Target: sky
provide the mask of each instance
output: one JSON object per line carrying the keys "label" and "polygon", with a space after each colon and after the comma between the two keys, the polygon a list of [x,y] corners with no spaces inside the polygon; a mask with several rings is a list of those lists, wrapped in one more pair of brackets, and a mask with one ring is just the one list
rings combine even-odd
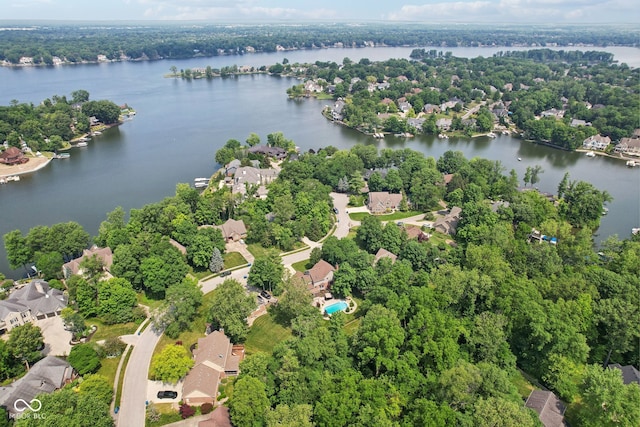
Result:
{"label": "sky", "polygon": [[637,0],[317,0],[86,0],[0,0],[0,20],[151,21],[206,21],[212,23],[243,23],[308,22],[312,21],[333,22],[343,21],[354,22],[362,21],[395,22],[425,22],[429,23],[450,22],[491,24],[495,23],[568,24],[603,23],[637,23],[640,19],[640,7]]}

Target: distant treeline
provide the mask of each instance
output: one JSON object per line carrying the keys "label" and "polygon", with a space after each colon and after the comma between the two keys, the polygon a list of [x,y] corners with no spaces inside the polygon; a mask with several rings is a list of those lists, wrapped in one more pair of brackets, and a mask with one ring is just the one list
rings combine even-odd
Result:
{"label": "distant treeline", "polygon": [[68,63],[92,62],[98,60],[98,55],[104,55],[104,59],[113,60],[136,59],[169,59],[238,54],[254,52],[273,52],[279,49],[306,49],[328,47],[402,46],[440,46],[444,47],[494,45],[509,47],[514,46],[566,46],[581,44],[598,46],[617,45],[636,46],[640,38],[637,29],[620,27],[584,27],[576,26],[569,29],[553,29],[542,26],[521,27],[495,26],[490,27],[474,26],[452,26],[446,29],[429,25],[395,25],[374,24],[353,26],[342,24],[294,26],[287,25],[240,26],[203,25],[196,28],[170,25],[140,26],[108,25],[94,26],[90,25],[76,26],[64,25],[34,26],[28,31],[18,29],[4,31],[0,40],[0,59],[17,65],[22,57],[33,58],[33,64],[53,64],[55,56]]}
{"label": "distant treeline", "polygon": [[[494,54],[494,57],[506,57],[526,59],[544,63],[557,62],[564,62],[581,64],[584,63],[599,63],[608,64],[613,63],[614,54],[608,52],[598,51],[561,50],[541,49],[534,49],[523,51],[500,51]],[[451,57],[451,52],[443,52],[442,50],[432,49],[428,50],[424,49],[415,49],[410,53],[410,58],[418,60],[430,58]]]}

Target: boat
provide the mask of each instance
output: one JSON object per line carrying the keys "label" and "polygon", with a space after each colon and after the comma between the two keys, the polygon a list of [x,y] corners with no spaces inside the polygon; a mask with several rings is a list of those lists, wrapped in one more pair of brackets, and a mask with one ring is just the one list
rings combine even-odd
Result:
{"label": "boat", "polygon": [[609,211],[610,210],[606,207],[604,207],[602,213],[602,215],[607,215]]}
{"label": "boat", "polygon": [[495,138],[498,136],[495,133],[491,132],[486,135],[491,138]]}
{"label": "boat", "polygon": [[448,135],[444,134],[445,133],[440,133],[439,135],[438,133],[438,138],[444,139],[448,139],[449,138]]}
{"label": "boat", "polygon": [[640,166],[640,162],[636,162],[632,160],[630,160],[626,162],[626,166],[629,167],[631,167]]}
{"label": "boat", "polygon": [[638,235],[640,232],[640,228],[633,228],[632,227],[631,232],[633,235]]}
{"label": "boat", "polygon": [[596,156],[594,152],[592,151],[590,151],[586,153],[586,156],[589,157],[594,157]]}
{"label": "boat", "polygon": [[20,181],[20,177],[18,175],[15,175],[11,176],[7,176],[6,178],[6,182],[17,181],[15,182]]}
{"label": "boat", "polygon": [[519,157],[516,159],[519,161],[523,160]]}
{"label": "boat", "polygon": [[207,182],[211,179],[209,178],[205,178],[201,177],[203,178],[196,178],[195,177],[194,182]]}
{"label": "boat", "polygon": [[199,182],[195,182],[194,185],[195,188],[205,188],[209,185],[208,184],[207,182],[197,181]]}
{"label": "boat", "polygon": [[100,135],[103,133],[100,131],[93,131],[92,134],[95,135]]}
{"label": "boat", "polygon": [[79,147],[84,147],[88,146],[88,143],[84,141],[80,141],[82,142],[79,142],[74,146]]}
{"label": "boat", "polygon": [[58,154],[54,155],[54,158],[59,159],[63,159],[70,158],[70,154],[68,153],[60,153],[62,154]]}

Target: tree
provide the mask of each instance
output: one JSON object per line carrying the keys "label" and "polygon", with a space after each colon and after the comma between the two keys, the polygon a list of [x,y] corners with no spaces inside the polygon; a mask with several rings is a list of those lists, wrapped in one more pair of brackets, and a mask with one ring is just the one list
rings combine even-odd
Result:
{"label": "tree", "polygon": [[312,296],[305,285],[295,280],[285,280],[283,295],[278,299],[278,304],[273,307],[271,313],[278,322],[286,326],[290,326],[293,319],[300,316],[309,316],[314,314],[318,315],[319,311],[312,304]]}
{"label": "tree", "polygon": [[119,278],[112,278],[108,280],[100,282],[98,286],[98,313],[104,320],[106,324],[124,323],[133,320],[135,315],[133,308],[137,306],[137,301],[136,294],[132,286],[128,280]]}
{"label": "tree", "polygon": [[266,419],[266,423],[267,427],[311,427],[314,425],[311,420],[313,413],[312,406],[308,404],[293,405],[279,404],[275,409],[271,409],[267,412]]}
{"label": "tree", "polygon": [[358,275],[356,270],[347,263],[343,263],[340,267],[334,274],[334,282],[332,285],[331,289],[333,293],[340,297],[345,297],[351,295],[352,289],[356,287],[358,280]]}
{"label": "tree", "polygon": [[127,345],[118,337],[110,337],[105,340],[103,346],[103,350],[106,357],[115,357],[120,356],[124,351]]}
{"label": "tree", "polygon": [[247,145],[248,145],[251,147],[255,146],[259,144],[260,144],[260,138],[257,134],[252,132],[248,137],[246,140]]}
{"label": "tree", "polygon": [[603,211],[604,203],[612,201],[611,196],[605,191],[598,191],[592,184],[582,181],[576,182],[572,180],[567,187],[559,207],[558,211],[561,217],[570,223],[573,227],[584,227],[595,228],[598,224]]}
{"label": "tree", "polygon": [[77,340],[81,337],[83,333],[86,328],[85,322],[83,316],[76,312],[70,307],[66,307],[61,311],[61,316],[66,328],[72,333],[72,337]]}
{"label": "tree", "polygon": [[187,249],[187,256],[193,266],[199,268],[204,268],[208,266],[211,260],[214,249],[213,242],[208,237],[201,234],[196,234]]}
{"label": "tree", "polygon": [[220,252],[217,248],[214,248],[213,251],[209,265],[209,270],[214,273],[217,273],[221,271],[224,267],[224,261]]}
{"label": "tree", "polygon": [[110,404],[113,396],[113,388],[107,378],[100,375],[95,374],[85,376],[79,387],[79,393],[82,394],[94,396],[106,404]]}
{"label": "tree", "polygon": [[173,284],[180,283],[188,271],[188,267],[179,251],[174,248],[163,252],[162,255],[153,255],[143,260],[140,265],[145,288],[156,298],[160,298],[164,295],[165,289]]}
{"label": "tree", "polygon": [[227,279],[216,289],[212,298],[210,316],[214,328],[223,328],[225,332],[233,342],[243,342],[248,332],[248,326],[246,320],[250,313],[255,309],[257,305],[255,297],[248,295],[243,287],[238,281],[231,279]]}
{"label": "tree", "polygon": [[44,340],[40,328],[30,323],[28,323],[16,327],[11,330],[7,344],[14,356],[22,361],[29,370],[29,364],[41,358],[39,350],[43,348]]}
{"label": "tree", "polygon": [[527,167],[523,178],[523,183],[524,181],[525,186],[529,183],[531,182],[532,173],[532,169],[531,167]]}
{"label": "tree", "polygon": [[620,371],[616,369],[603,369],[596,365],[588,365],[580,389],[582,397],[582,404],[579,410],[578,416],[583,425],[589,427],[594,426],[610,427],[619,426],[633,426],[640,425],[640,387],[633,383],[627,385],[623,383]]}
{"label": "tree", "polygon": [[182,331],[188,330],[193,320],[197,314],[198,309],[202,303],[202,291],[195,279],[185,278],[180,284],[172,285],[167,289],[164,303],[160,309],[160,313],[154,317],[154,326],[158,329],[164,329],[166,335],[172,338],[177,338]]}
{"label": "tree", "polygon": [[249,376],[245,376],[238,379],[234,386],[233,397],[229,403],[230,414],[233,424],[238,427],[247,427],[264,426],[267,412],[270,405],[265,390],[265,385],[257,379]]}
{"label": "tree", "polygon": [[537,165],[531,168],[530,181],[532,186],[539,182],[539,174],[543,173],[544,171],[541,166]]}
{"label": "tree", "polygon": [[247,282],[249,285],[257,287],[261,289],[270,291],[279,290],[281,285],[284,269],[280,258],[276,252],[269,252],[267,255],[256,258],[249,272]]}
{"label": "tree", "polygon": [[170,67],[170,70],[172,74],[174,77],[177,76],[177,72],[178,70],[176,66],[174,65]]}
{"label": "tree", "polygon": [[9,265],[12,269],[16,269],[20,267],[24,267],[26,271],[26,265],[32,258],[32,253],[27,245],[27,240],[19,230],[14,230],[4,235],[4,243],[8,261],[9,261]]}
{"label": "tree", "polygon": [[34,259],[36,265],[42,277],[46,280],[54,279],[60,277],[62,266],[64,262],[62,255],[58,251],[48,252],[49,253],[36,252]]}
{"label": "tree", "polygon": [[354,352],[362,368],[369,370],[376,376],[380,375],[383,371],[394,371],[400,351],[400,347],[404,340],[404,332],[401,326],[396,313],[380,305],[373,305],[369,310],[363,319],[354,339]]}
{"label": "tree", "polygon": [[525,407],[520,403],[513,402],[502,398],[494,397],[489,397],[486,399],[480,399],[475,403],[473,408],[474,426],[481,427],[508,427],[512,426],[527,427],[534,427],[538,425],[536,421],[537,414]]}
{"label": "tree", "polygon": [[176,383],[189,372],[194,363],[192,358],[188,354],[187,349],[180,345],[175,345],[171,344],[163,348],[160,352],[153,356],[150,368],[150,378],[152,379],[174,384]]}
{"label": "tree", "polygon": [[101,366],[100,359],[92,344],[87,343],[85,344],[79,344],[73,347],[69,353],[68,360],[72,367],[81,375],[83,375],[96,372]]}
{"label": "tree", "polygon": [[80,103],[87,102],[89,99],[89,92],[85,90],[76,90],[71,92],[72,100],[73,103]]}

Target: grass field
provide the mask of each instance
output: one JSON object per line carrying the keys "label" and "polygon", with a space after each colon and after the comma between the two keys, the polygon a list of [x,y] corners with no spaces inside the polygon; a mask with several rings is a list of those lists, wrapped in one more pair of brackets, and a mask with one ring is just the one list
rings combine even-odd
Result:
{"label": "grass field", "polygon": [[296,263],[292,264],[292,266],[295,270],[299,272],[303,272],[307,270],[306,266],[309,260],[307,259],[308,260],[303,260]]}
{"label": "grass field", "polygon": [[245,343],[245,350],[247,354],[251,354],[259,352],[263,352],[271,354],[276,344],[292,336],[291,330],[280,325],[274,322],[270,316],[270,314],[266,314],[256,319],[251,328]]}
{"label": "grass field", "polygon": [[122,367],[120,372],[118,385],[115,397],[115,402],[114,406],[119,407],[120,405],[123,385],[124,381],[124,377],[128,361],[133,350],[133,347],[129,347],[129,351],[128,351],[120,357],[125,357]]}
{"label": "grass field", "polygon": [[133,334],[141,322],[131,322],[123,324],[107,325],[97,318],[88,318],[85,322],[87,326],[96,325],[98,329],[92,337],[91,340],[94,342],[111,337],[115,337],[123,335]]}
{"label": "grass field", "polygon": [[248,251],[256,258],[263,257],[264,255],[265,257],[268,252],[268,250],[258,244],[252,243],[253,244],[248,244],[247,247]]}
{"label": "grass field", "polygon": [[224,263],[224,269],[228,269],[242,265],[246,264],[247,260],[238,252],[230,252],[232,253],[227,253],[223,255]]}
{"label": "grass field", "polygon": [[101,366],[97,373],[97,374],[102,376],[108,379],[112,387],[114,385],[117,368],[121,357],[115,357],[113,358],[109,358],[101,359]]}
{"label": "grass field", "polygon": [[[391,221],[398,220],[418,215],[424,214],[423,212],[417,211],[412,211],[402,212],[398,211],[387,215],[375,215],[382,221]],[[371,214],[364,212],[357,212],[355,213],[350,213],[349,216],[352,220],[360,221],[366,217],[371,216]]]}

